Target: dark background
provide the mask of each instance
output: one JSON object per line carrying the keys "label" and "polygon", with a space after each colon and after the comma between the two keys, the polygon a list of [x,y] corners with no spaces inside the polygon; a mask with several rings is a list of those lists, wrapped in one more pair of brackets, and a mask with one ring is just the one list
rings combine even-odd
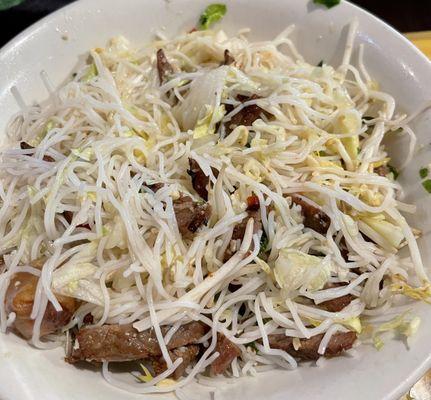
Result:
{"label": "dark background", "polygon": [[[353,0],[353,2],[367,9],[393,26],[398,30],[402,32],[409,32],[427,30],[431,30],[431,0]],[[28,26],[54,10],[71,2],[71,0],[26,0],[23,4],[6,11],[0,11],[0,47]],[[102,4],[104,0],[100,0]]]}

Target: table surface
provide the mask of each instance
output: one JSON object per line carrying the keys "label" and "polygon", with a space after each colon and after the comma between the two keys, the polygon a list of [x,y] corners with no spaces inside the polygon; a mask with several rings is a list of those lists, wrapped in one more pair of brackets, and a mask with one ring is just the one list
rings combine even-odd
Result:
{"label": "table surface", "polygon": [[[413,43],[431,58],[431,0],[412,0],[408,1],[398,0],[357,0],[353,2],[370,11],[393,26],[398,30],[402,32],[406,32],[429,31],[410,34],[406,35]],[[20,32],[30,25],[51,12],[63,6],[72,2],[71,0],[28,0],[21,5],[6,11],[0,11],[0,24],[1,28],[0,43],[0,47],[6,43]],[[431,372],[430,372],[422,378],[402,400],[431,400]]]}

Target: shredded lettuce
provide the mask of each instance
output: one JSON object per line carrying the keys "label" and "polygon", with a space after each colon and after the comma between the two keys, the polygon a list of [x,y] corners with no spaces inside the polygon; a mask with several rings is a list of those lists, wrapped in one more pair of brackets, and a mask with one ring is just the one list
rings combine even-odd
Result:
{"label": "shredded lettuce", "polygon": [[98,71],[96,66],[93,62],[88,68],[84,75],[83,75],[81,80],[84,82],[88,82],[95,78],[97,75],[98,77]]}
{"label": "shredded lettuce", "polygon": [[[335,128],[338,133],[345,134],[357,133],[361,126],[361,118],[358,112],[356,110],[355,112],[351,111],[352,112],[347,112],[339,117],[335,125]],[[348,154],[352,160],[356,160],[359,148],[359,135],[354,135],[356,136],[346,137],[341,139],[341,142],[344,146]]]}
{"label": "shredded lettuce", "polygon": [[293,295],[295,290],[302,288],[310,291],[314,291],[322,289],[329,279],[331,271],[331,266],[327,258],[322,258],[310,255],[300,251],[285,248],[281,249],[278,257],[275,262],[274,274],[276,281],[281,288],[285,290],[288,296]]}
{"label": "shredded lettuce", "polygon": [[111,249],[117,247],[121,249],[127,249],[128,244],[127,233],[126,229],[122,220],[120,216],[116,215],[113,220],[107,223],[104,227],[106,231],[108,238],[106,244],[106,249]]}
{"label": "shredded lettuce", "polygon": [[77,148],[79,149],[72,149],[71,152],[72,154],[81,159],[87,161],[91,161],[92,158],[94,154],[93,148],[92,147],[88,147],[84,149]]}
{"label": "shredded lettuce", "polygon": [[[225,114],[226,113],[224,105],[221,105],[214,110],[211,107],[207,107],[207,112],[204,118],[198,120],[193,132],[193,137],[196,139],[209,135],[214,134],[215,130],[215,124],[221,121]],[[210,127],[211,122],[213,119],[213,125]]]}
{"label": "shredded lettuce", "polygon": [[362,325],[361,321],[359,317],[354,317],[350,318],[342,320],[335,320],[333,321],[341,324],[355,332],[359,334],[362,332]]}
{"label": "shredded lettuce", "polygon": [[258,257],[255,260],[256,264],[260,266],[263,271],[268,274],[271,274],[271,269],[269,265],[265,261]]}
{"label": "shredded lettuce", "polygon": [[413,287],[407,283],[403,277],[399,275],[394,276],[396,277],[392,277],[393,282],[390,287],[390,290],[394,293],[401,294],[407,297],[417,300],[426,302],[431,304],[431,286],[430,282],[424,282],[423,286],[419,287]]}
{"label": "shredded lettuce", "polygon": [[[198,121],[204,118],[207,114],[209,109],[213,110],[219,105],[216,106],[217,94],[221,89],[225,80],[227,71],[227,67],[223,66],[218,68],[207,71],[194,80],[187,95],[183,101],[173,108],[173,112],[181,127],[185,130],[194,129],[198,123]],[[216,110],[219,112],[222,110]]]}
{"label": "shredded lettuce", "polygon": [[406,317],[408,312],[400,315],[387,322],[380,325],[375,331],[372,338],[375,347],[379,350],[384,346],[384,342],[380,334],[386,332],[391,332],[408,338],[416,334],[419,328],[421,321],[417,315],[411,318]]}
{"label": "shredded lettuce", "polygon": [[98,280],[95,275],[99,268],[91,263],[96,256],[97,246],[97,242],[91,242],[79,253],[73,256],[70,260],[54,271],[52,281],[52,288],[55,292],[63,295],[73,297],[97,305],[103,305],[104,299],[102,291]]}
{"label": "shredded lettuce", "polygon": [[49,119],[45,126],[36,137],[35,137],[30,140],[29,139],[29,144],[34,147],[37,147],[45,136],[55,127],[55,125],[54,121],[50,120]]}
{"label": "shredded lettuce", "polygon": [[[359,219],[366,224],[373,231],[377,233],[386,243],[386,247],[388,247],[387,245],[396,249],[399,248],[401,243],[404,239],[404,235],[401,228],[391,223],[386,220],[384,214],[377,214],[379,215],[367,216],[363,216]],[[385,243],[381,243],[383,246]],[[372,237],[373,241],[375,239]]]}

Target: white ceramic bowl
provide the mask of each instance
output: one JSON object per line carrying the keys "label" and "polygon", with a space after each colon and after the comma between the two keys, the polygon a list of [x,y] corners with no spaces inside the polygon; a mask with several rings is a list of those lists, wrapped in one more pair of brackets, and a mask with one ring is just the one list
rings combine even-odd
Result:
{"label": "white ceramic bowl", "polygon": [[[194,26],[201,12],[210,1],[181,0],[81,0],[47,17],[24,32],[3,48],[0,54],[0,132],[4,132],[5,124],[18,109],[9,89],[15,84],[27,103],[47,97],[39,75],[44,69],[56,86],[63,82],[80,57],[90,48],[104,45],[109,38],[122,34],[138,44],[149,40],[156,29],[164,29],[168,35]],[[223,28],[232,34],[242,27],[252,27],[252,39],[272,38],[289,24],[297,24],[296,42],[301,53],[313,64],[321,60],[337,65],[346,34],[346,25],[354,16],[359,19],[360,26],[356,44],[365,43],[365,61],[372,76],[380,82],[383,89],[396,97],[400,110],[412,111],[431,98],[431,64],[414,46],[390,27],[366,12],[346,2],[330,10],[312,5],[311,0],[223,0],[228,6],[228,12],[222,23]],[[357,400],[396,399],[410,388],[431,364],[431,347],[429,338],[431,320],[427,306],[418,304],[414,311],[423,317],[423,323],[409,350],[399,341],[388,342],[380,352],[370,347],[361,347],[357,358],[342,357],[328,361],[323,367],[305,366],[294,371],[271,372],[255,378],[244,378],[220,388],[220,399],[344,399]],[[32,349],[13,335],[0,335],[0,396],[3,400],[58,399],[140,399],[149,397],[128,394],[109,386],[97,372],[74,368],[63,361],[63,350],[43,351]],[[420,185],[418,171],[420,167],[430,162],[430,140],[428,136],[431,113],[420,116],[414,125],[419,143],[425,145],[400,177],[405,189],[407,200],[414,202],[419,209],[410,221],[426,233],[419,242],[426,266],[430,260],[430,198]],[[392,146],[391,154],[395,159],[403,153],[404,146],[402,140]],[[189,399],[204,399],[198,392],[190,392]]]}

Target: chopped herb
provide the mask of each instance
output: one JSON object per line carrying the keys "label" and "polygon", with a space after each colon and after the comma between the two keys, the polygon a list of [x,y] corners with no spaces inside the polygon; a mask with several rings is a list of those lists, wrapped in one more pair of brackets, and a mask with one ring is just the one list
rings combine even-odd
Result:
{"label": "chopped herb", "polygon": [[430,193],[431,193],[431,179],[428,179],[424,181],[423,180],[422,185],[427,192]]}
{"label": "chopped herb", "polygon": [[199,22],[199,29],[203,30],[207,29],[214,23],[220,20],[226,13],[227,9],[225,4],[214,3],[208,6],[200,17]]}
{"label": "chopped herb", "polygon": [[428,176],[428,168],[424,167],[425,168],[421,168],[419,171],[419,174],[421,178],[424,178]]}
{"label": "chopped herb", "polygon": [[317,65],[317,67],[322,67],[324,62],[323,61],[322,59]]}
{"label": "chopped herb", "polygon": [[399,173],[396,168],[388,164],[388,167],[390,171],[393,175],[393,179],[396,180],[398,178],[399,174]]}
{"label": "chopped herb", "polygon": [[252,348],[257,354],[258,350],[256,346],[256,343],[254,341],[249,343],[245,346]]}
{"label": "chopped herb", "polygon": [[75,71],[72,75],[72,78],[76,78],[77,74]]}
{"label": "chopped herb", "polygon": [[313,0],[315,4],[320,4],[326,6],[328,9],[333,7],[339,4],[340,2],[340,0]]}
{"label": "chopped herb", "polygon": [[258,256],[259,257],[261,258],[262,255],[268,251],[268,246],[269,240],[264,230],[263,232],[260,241],[260,250]]}

